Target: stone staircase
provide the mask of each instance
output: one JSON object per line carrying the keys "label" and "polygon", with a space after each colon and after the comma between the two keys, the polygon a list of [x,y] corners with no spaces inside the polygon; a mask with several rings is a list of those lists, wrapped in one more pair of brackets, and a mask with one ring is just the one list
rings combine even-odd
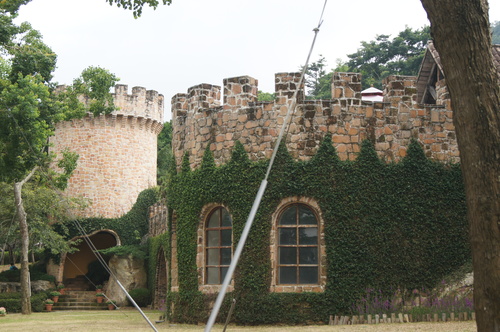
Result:
{"label": "stone staircase", "polygon": [[72,310],[109,310],[105,300],[101,304],[97,303],[96,296],[95,298],[96,291],[84,291],[66,290],[64,295],[61,295],[57,303],[55,303],[52,309],[53,311]]}
{"label": "stone staircase", "polygon": [[84,275],[79,275],[78,277],[66,279],[64,282],[65,286],[65,289],[72,291],[81,291],[92,290],[90,282],[86,279]]}

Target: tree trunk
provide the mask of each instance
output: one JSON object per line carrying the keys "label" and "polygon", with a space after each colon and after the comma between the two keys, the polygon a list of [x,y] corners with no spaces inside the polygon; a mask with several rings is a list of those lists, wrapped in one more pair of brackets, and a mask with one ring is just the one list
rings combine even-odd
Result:
{"label": "tree trunk", "polygon": [[16,215],[20,225],[21,247],[21,272],[20,276],[21,288],[21,310],[22,314],[31,314],[31,303],[30,298],[31,294],[28,256],[29,244],[29,236],[27,220],[27,215],[23,206],[22,193],[22,187],[34,174],[37,168],[36,166],[23,180],[14,184],[14,192],[16,208]]}
{"label": "tree trunk", "polygon": [[492,57],[490,29],[487,0],[421,0],[431,23],[431,33],[436,48],[440,55],[454,113],[454,123],[456,130],[466,194],[474,274],[474,301],[478,331],[500,331],[500,108],[500,88]]}

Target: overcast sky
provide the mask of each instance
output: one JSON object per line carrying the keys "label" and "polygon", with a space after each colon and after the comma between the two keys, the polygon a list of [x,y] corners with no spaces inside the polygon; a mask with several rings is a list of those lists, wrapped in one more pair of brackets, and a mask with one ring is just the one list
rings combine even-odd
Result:
{"label": "overcast sky", "polygon": [[[324,0],[174,0],[170,6],[159,6],[156,11],[146,8],[140,18],[134,19],[132,13],[108,4],[105,0],[34,0],[21,8],[18,22],[27,21],[44,36],[44,41],[59,56],[54,80],[62,84],[70,84],[88,66],[98,66],[109,70],[120,78],[119,84],[128,84],[130,93],[132,86],[140,86],[157,91],[165,96],[165,120],[170,120],[170,99],[177,93],[185,93],[189,87],[203,83],[222,85],[224,78],[247,75],[259,79],[259,91],[274,92],[274,74],[280,72],[294,72],[304,64],[314,36],[313,30],[318,24]],[[347,60],[346,55],[355,52],[359,47],[361,41],[370,41],[380,34],[396,35],[407,26],[417,29],[429,24],[426,15],[419,0],[364,0],[338,1],[330,0],[327,4],[311,61],[318,61],[320,53],[326,58],[329,69],[333,68],[337,59]],[[491,22],[500,20],[500,1],[490,1],[490,18]]]}

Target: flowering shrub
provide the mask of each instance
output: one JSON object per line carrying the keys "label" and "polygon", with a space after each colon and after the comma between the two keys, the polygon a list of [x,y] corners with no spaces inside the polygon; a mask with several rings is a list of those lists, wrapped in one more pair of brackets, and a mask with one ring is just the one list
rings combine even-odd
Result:
{"label": "flowering shrub", "polygon": [[367,289],[364,296],[356,302],[352,308],[352,312],[357,315],[401,313],[405,313],[412,314],[414,318],[420,320],[423,316],[428,314],[453,313],[471,313],[475,311],[471,294],[459,294],[453,293],[445,294],[440,291],[443,289],[435,289],[434,291],[414,290],[411,292],[403,292],[399,289],[390,296],[384,295],[381,290]]}
{"label": "flowering shrub", "polygon": [[0,315],[5,315],[7,313],[5,308],[4,307],[0,307]]}

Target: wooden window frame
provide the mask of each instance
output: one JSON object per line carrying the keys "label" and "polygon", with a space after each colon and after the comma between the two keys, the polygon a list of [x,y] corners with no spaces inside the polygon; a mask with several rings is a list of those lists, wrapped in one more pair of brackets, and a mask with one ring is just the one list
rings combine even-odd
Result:
{"label": "wooden window frame", "polygon": [[[204,266],[205,276],[204,285],[220,285],[223,283],[222,270],[224,268],[229,268],[230,262],[226,265],[227,264],[222,264],[222,249],[230,249],[231,253],[231,261],[233,254],[233,231],[232,233],[233,225],[232,218],[230,218],[231,226],[222,226],[223,212],[224,211],[230,216],[229,212],[222,206],[218,206],[211,211],[207,218],[205,222],[204,237],[205,237],[204,242],[205,246],[204,251],[205,256],[204,261]],[[213,249],[217,249],[219,253],[219,261],[217,265],[209,265],[208,261],[209,257],[208,252]],[[227,246],[222,245],[222,230],[231,230],[231,245]],[[208,241],[209,241],[208,232],[211,231],[218,231],[218,245],[214,246],[209,246]],[[218,279],[218,283],[209,283],[209,268],[217,268],[219,275]],[[218,221],[218,227],[209,227],[208,225],[214,213],[218,212],[216,211],[220,211]]]}
{"label": "wooden window frame", "polygon": [[[276,285],[284,286],[289,285],[320,285],[320,224],[318,216],[313,208],[304,203],[295,203],[286,206],[281,212],[277,220],[276,235],[277,253],[276,268],[277,266],[276,277]],[[315,228],[317,232],[317,240],[316,244],[300,244],[300,229],[304,229],[306,228]],[[316,264],[308,264],[300,263],[300,248],[317,248],[316,256],[317,261]],[[316,269],[317,278],[315,282],[311,283],[304,283],[300,282],[300,267],[315,267]],[[281,248],[296,248],[296,264],[281,264]],[[288,244],[282,245],[280,242],[280,234],[281,229],[296,229],[296,244]],[[281,267],[295,267],[296,271],[296,283],[281,283]],[[309,210],[314,215],[316,223],[309,225],[301,225],[299,218],[300,218],[299,213],[301,206]],[[281,221],[285,212],[292,208],[295,208],[295,225],[290,224],[288,225],[281,225]]]}

